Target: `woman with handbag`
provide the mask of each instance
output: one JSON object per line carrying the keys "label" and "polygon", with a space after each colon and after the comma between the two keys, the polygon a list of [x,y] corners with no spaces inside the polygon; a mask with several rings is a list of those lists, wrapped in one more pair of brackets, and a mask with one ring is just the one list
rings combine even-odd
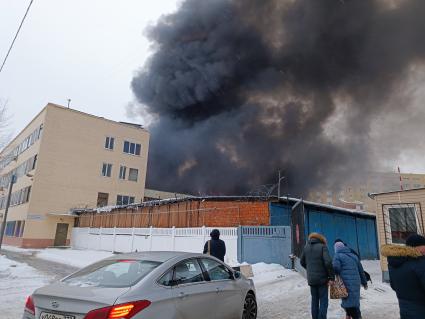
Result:
{"label": "woman with handbag", "polygon": [[360,291],[361,285],[367,290],[367,283],[363,268],[358,257],[349,250],[351,249],[347,247],[341,242],[336,242],[334,246],[335,252],[333,263],[334,270],[336,275],[339,276],[348,293],[348,296],[342,299],[341,307],[345,309],[348,318],[355,319],[361,319],[360,310]]}

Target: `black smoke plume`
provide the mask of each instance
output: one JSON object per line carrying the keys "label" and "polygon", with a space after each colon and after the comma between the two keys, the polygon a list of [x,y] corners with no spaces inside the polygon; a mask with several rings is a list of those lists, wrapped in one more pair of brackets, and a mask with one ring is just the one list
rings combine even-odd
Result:
{"label": "black smoke plume", "polygon": [[154,119],[150,127],[151,136],[147,186],[170,191],[209,194],[245,194],[263,184],[276,183],[278,168],[286,177],[285,192],[301,196],[316,187],[333,187],[353,176],[359,176],[376,167],[379,161],[370,136],[376,122],[387,115],[401,116],[409,111],[409,102],[404,100],[401,104],[395,102],[412,69],[421,69],[425,55],[425,0],[388,1],[374,0],[185,0],[175,13],[164,16],[146,32],[153,45],[153,53],[148,61],[132,80],[132,88],[139,103],[136,110],[151,115]]}

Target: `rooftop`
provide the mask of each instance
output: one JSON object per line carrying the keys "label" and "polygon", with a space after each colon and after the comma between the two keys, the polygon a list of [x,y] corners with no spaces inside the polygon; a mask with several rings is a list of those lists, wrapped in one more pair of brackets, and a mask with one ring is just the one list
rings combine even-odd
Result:
{"label": "rooftop", "polygon": [[47,108],[49,107],[53,107],[65,110],[72,112],[78,113],[84,116],[94,117],[95,118],[106,121],[121,125],[128,127],[132,127],[136,129],[140,129],[146,131],[148,131],[140,124],[131,123],[125,122],[121,122],[108,119],[88,113],[84,112],[57,104],[49,102],[37,115],[33,117],[31,121],[17,134],[14,137],[10,142],[1,149],[0,154],[0,155],[4,153],[9,147],[10,146],[14,144],[23,131],[33,123],[35,119],[39,117],[42,112]]}
{"label": "rooftop", "polygon": [[109,206],[92,209],[73,209],[72,214],[78,215],[83,213],[98,212],[96,213],[109,212],[120,209],[130,209],[134,210],[140,208],[157,206],[188,201],[253,201],[271,202],[285,204],[289,204],[292,206],[301,201],[307,206],[319,208],[335,212],[335,211],[348,214],[374,217],[375,215],[367,212],[350,209],[308,201],[292,197],[282,197],[272,196],[268,197],[260,196],[187,196],[180,198],[174,198],[155,200],[134,204],[114,206]]}

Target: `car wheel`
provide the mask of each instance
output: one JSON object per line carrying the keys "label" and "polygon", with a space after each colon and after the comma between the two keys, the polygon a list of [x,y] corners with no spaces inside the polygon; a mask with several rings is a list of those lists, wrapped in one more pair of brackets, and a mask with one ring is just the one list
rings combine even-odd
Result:
{"label": "car wheel", "polygon": [[252,294],[248,294],[245,299],[242,319],[256,319],[257,317],[257,303],[254,295]]}

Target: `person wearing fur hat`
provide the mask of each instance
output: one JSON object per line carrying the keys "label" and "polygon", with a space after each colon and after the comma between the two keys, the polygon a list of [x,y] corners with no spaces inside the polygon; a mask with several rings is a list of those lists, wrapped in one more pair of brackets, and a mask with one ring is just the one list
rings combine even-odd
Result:
{"label": "person wearing fur hat", "polygon": [[226,246],[224,241],[220,239],[220,233],[218,229],[213,229],[210,234],[211,239],[205,243],[203,252],[204,254],[208,254],[224,262],[224,257],[226,253]]}
{"label": "person wearing fur hat", "polygon": [[336,242],[334,245],[335,253],[333,263],[335,274],[340,276],[347,290],[348,294],[347,298],[342,299],[341,306],[346,310],[347,318],[356,319],[361,319],[360,306],[360,291],[361,285],[367,290],[367,281],[361,262],[357,255],[352,252],[350,248],[346,246],[343,242]]}
{"label": "person wearing fur hat", "polygon": [[391,288],[396,292],[399,303],[400,315],[400,319],[414,319],[425,318],[425,237],[415,234],[408,237],[406,241],[406,245],[386,245],[382,246],[381,251],[382,255],[387,257]]}
{"label": "person wearing fur hat", "polygon": [[327,246],[326,238],[320,234],[316,233],[311,233],[309,237],[308,241],[304,248],[303,252],[300,259],[301,265],[307,270],[307,280],[310,287],[311,295],[311,313],[313,319],[327,319],[328,299],[328,284],[334,280],[334,271],[332,265],[332,261]]}

